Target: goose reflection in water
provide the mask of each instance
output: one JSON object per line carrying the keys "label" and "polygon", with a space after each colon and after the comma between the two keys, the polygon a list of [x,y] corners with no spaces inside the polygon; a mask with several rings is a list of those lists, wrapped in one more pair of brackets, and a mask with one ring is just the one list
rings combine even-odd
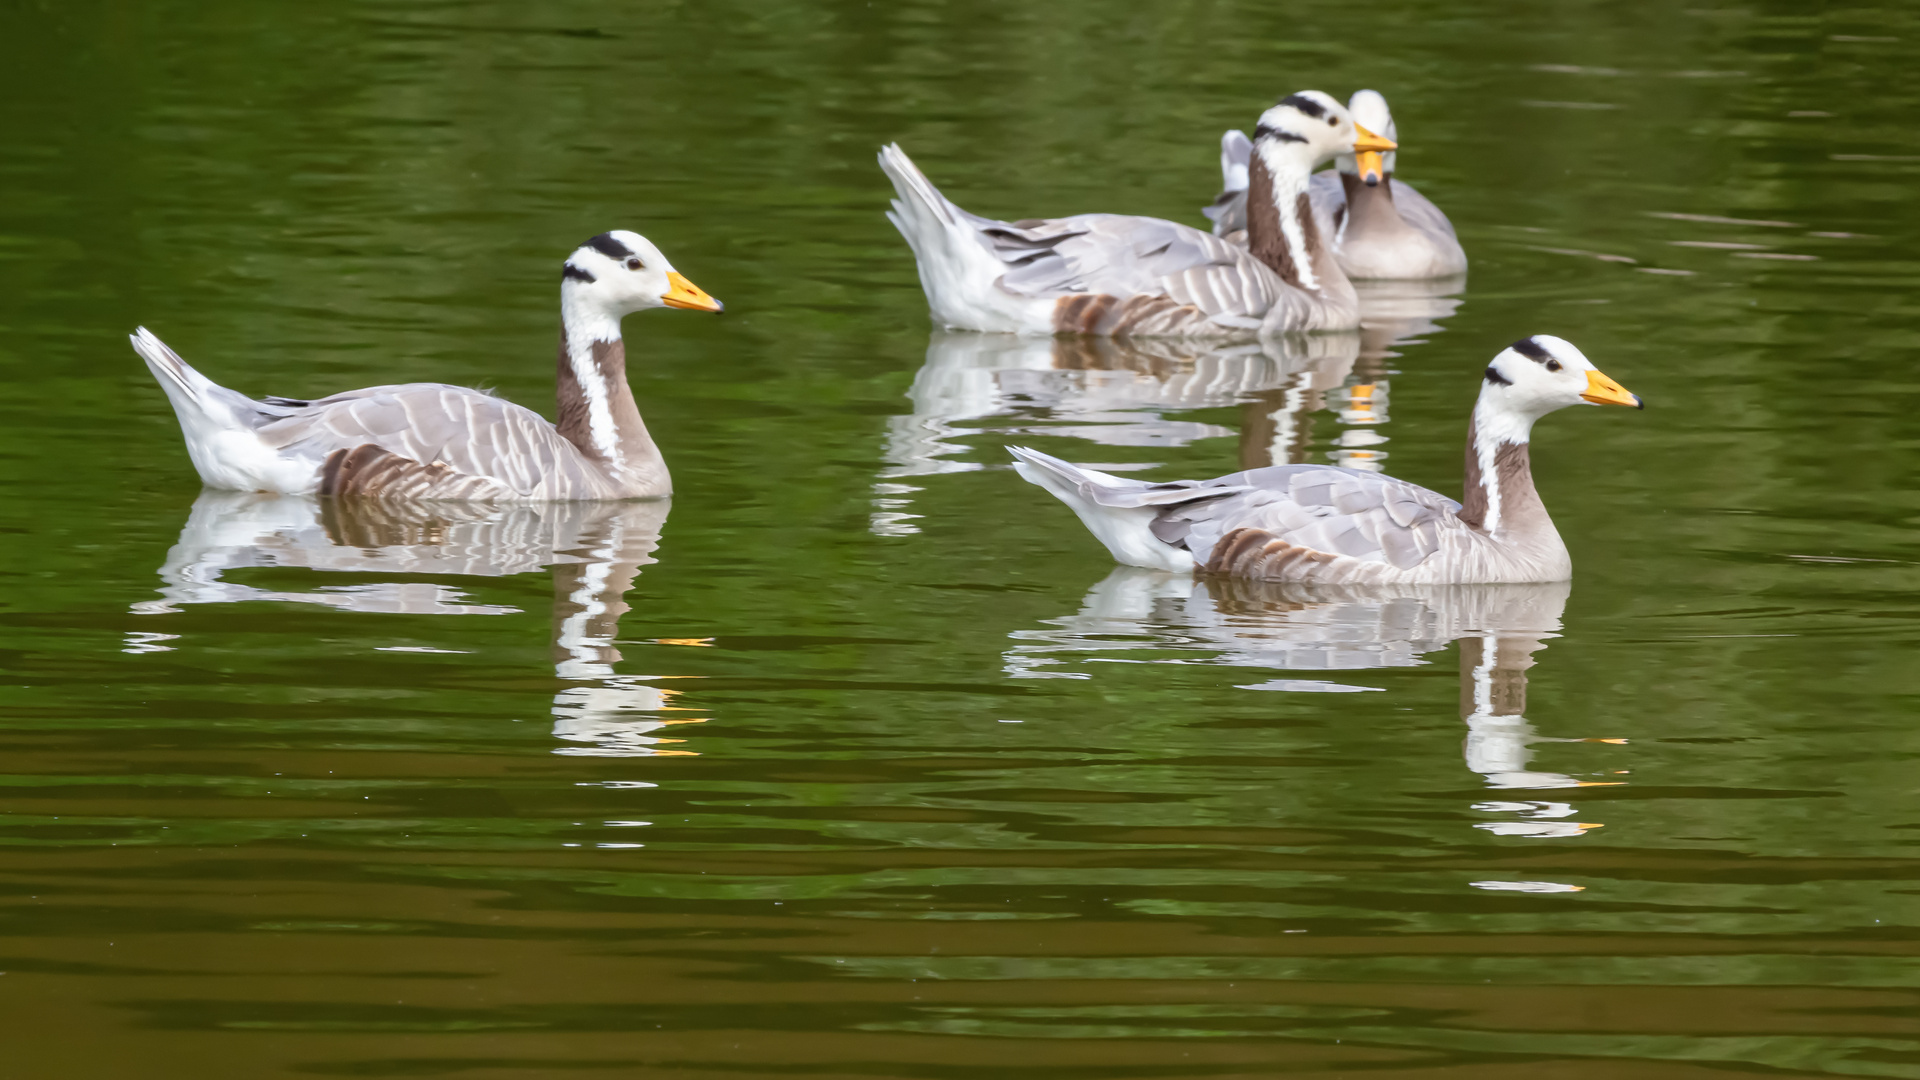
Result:
{"label": "goose reflection in water", "polygon": [[[560,689],[551,706],[554,735],[567,743],[555,753],[600,756],[684,755],[666,745],[682,741],[653,734],[668,726],[702,721],[676,702],[678,691],[646,684],[649,676],[617,675],[619,620],[629,609],[623,598],[642,566],[653,562],[669,502],[583,502],[506,506],[460,503],[393,505],[252,493],[205,491],[196,499],[185,526],[160,571],[160,598],[132,604],[135,615],[166,615],[186,605],[274,601],[315,604],[358,613],[493,615],[518,613],[519,608],[470,602],[459,588],[441,583],[402,581],[317,586],[306,590],[258,587],[225,579],[230,570],[259,567],[299,568],[335,573],[501,577],[553,569],[552,637],[556,677],[576,684]],[[125,652],[165,651],[177,634],[130,633]]]}
{"label": "goose reflection in water", "polygon": [[[1187,576],[1122,566],[1092,588],[1077,614],[1049,621],[1049,628],[1016,631],[1003,657],[1005,674],[1017,678],[1091,678],[1068,667],[1092,662],[1220,665],[1286,672],[1291,676],[1242,685],[1244,689],[1307,692],[1361,692],[1374,689],[1300,674],[1422,665],[1426,655],[1459,641],[1460,714],[1467,728],[1463,750],[1466,765],[1495,789],[1553,789],[1613,785],[1529,768],[1533,744],[1618,742],[1614,740],[1540,737],[1525,716],[1527,673],[1548,639],[1558,636],[1570,583],[1420,586],[1323,586]],[[1476,826],[1498,834],[1544,838],[1575,836],[1597,825],[1571,820],[1572,805],[1557,801],[1501,800],[1475,803],[1474,810],[1502,816]]]}
{"label": "goose reflection in water", "polygon": [[[1417,344],[1457,307],[1462,280],[1359,282],[1364,324],[1356,333],[1284,336],[1226,345],[1199,340],[1070,336],[1039,337],[936,330],[930,338],[926,359],[909,389],[912,413],[891,418],[870,528],[878,535],[916,534],[910,496],[922,489],[906,481],[923,476],[982,470],[985,464],[959,459],[971,448],[957,440],[976,435],[1071,437],[1106,446],[1183,446],[1202,439],[1238,437],[1241,468],[1305,462],[1313,450],[1315,414],[1333,409],[1342,428],[1329,439],[1328,461],[1378,471],[1387,456],[1381,427],[1388,421],[1388,362],[1399,345]],[[1165,414],[1237,405],[1243,410],[1240,430]],[[1140,469],[1142,464],[1103,464],[1106,471]]]}

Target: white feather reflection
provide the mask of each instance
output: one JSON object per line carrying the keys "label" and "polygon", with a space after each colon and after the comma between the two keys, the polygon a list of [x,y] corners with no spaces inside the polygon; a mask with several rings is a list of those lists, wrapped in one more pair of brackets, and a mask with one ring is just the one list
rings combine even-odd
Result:
{"label": "white feather reflection", "polygon": [[[1094,663],[1216,665],[1290,672],[1346,672],[1427,664],[1426,656],[1458,641],[1461,678],[1460,715],[1467,727],[1463,751],[1466,766],[1496,789],[1576,788],[1604,784],[1528,767],[1538,743],[1614,741],[1542,738],[1525,717],[1527,673],[1546,641],[1559,635],[1569,583],[1376,587],[1324,586],[1191,577],[1121,566],[1090,590],[1077,613],[1008,635],[1015,643],[1003,653],[1004,673],[1013,678],[1091,679]],[[1481,826],[1496,834],[1552,838],[1577,835],[1594,825],[1574,821],[1570,804],[1545,800],[1476,803],[1474,809],[1513,817]],[[1254,690],[1361,691],[1375,689],[1338,679],[1282,679],[1241,685]]]}
{"label": "white feather reflection", "polygon": [[[262,494],[206,491],[197,498],[179,538],[160,568],[160,598],[130,605],[136,615],[167,615],[191,605],[271,601],[316,604],[355,613],[481,615],[518,613],[516,607],[472,602],[460,588],[440,582],[401,581],[266,588],[226,579],[233,570],[271,567],[366,575],[428,575],[497,577],[553,570],[552,641],[556,677],[578,683],[558,691],[551,708],[555,736],[567,743],[555,753],[606,756],[686,753],[663,746],[681,741],[653,734],[670,725],[698,721],[676,700],[679,692],[647,684],[650,677],[617,674],[619,620],[629,609],[624,599],[641,567],[651,563],[670,504],[664,501],[497,506],[451,503],[388,505]],[[142,631],[128,634],[123,652],[167,652],[178,635]]]}
{"label": "white feather reflection", "polygon": [[[1000,442],[1012,436],[1067,437],[1113,447],[1178,447],[1203,439],[1238,437],[1241,468],[1308,461],[1315,450],[1315,415],[1331,410],[1340,428],[1324,437],[1326,460],[1356,468],[1380,469],[1385,459],[1390,364],[1399,346],[1418,344],[1458,307],[1459,280],[1436,282],[1372,282],[1361,288],[1363,327],[1358,333],[1281,337],[1227,344],[1200,341],[1074,337],[1042,338],[946,331],[932,333],[924,362],[908,392],[912,412],[889,419],[883,469],[877,477],[870,530],[883,536],[918,533],[911,496],[922,489],[910,479],[988,468],[984,462],[963,460],[971,451],[989,449],[997,466]],[[1239,429],[1171,414],[1235,406],[1243,410]],[[1109,471],[1145,467],[1107,464]]]}

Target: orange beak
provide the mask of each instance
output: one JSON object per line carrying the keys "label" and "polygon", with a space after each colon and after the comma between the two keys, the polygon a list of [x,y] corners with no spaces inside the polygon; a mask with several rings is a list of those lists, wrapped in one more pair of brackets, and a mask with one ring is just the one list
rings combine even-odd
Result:
{"label": "orange beak", "polygon": [[1365,151],[1356,154],[1357,171],[1361,180],[1369,187],[1377,186],[1384,177],[1384,162],[1381,152]]}
{"label": "orange beak", "polygon": [[660,298],[667,307],[714,312],[724,311],[723,304],[704,292],[679,273],[670,271],[668,275],[670,290]]}
{"label": "orange beak", "polygon": [[1588,388],[1581,396],[1585,401],[1596,404],[1609,404],[1644,409],[1644,404],[1638,396],[1631,393],[1614,380],[1596,370],[1589,370],[1588,375]]}
{"label": "orange beak", "polygon": [[1396,142],[1372,132],[1356,121],[1354,125],[1356,132],[1354,147],[1357,171],[1360,179],[1369,187],[1377,186],[1384,178],[1384,164],[1381,154],[1398,148]]}
{"label": "orange beak", "polygon": [[1353,149],[1356,153],[1393,151],[1397,149],[1397,143],[1373,132],[1355,122],[1356,136]]}

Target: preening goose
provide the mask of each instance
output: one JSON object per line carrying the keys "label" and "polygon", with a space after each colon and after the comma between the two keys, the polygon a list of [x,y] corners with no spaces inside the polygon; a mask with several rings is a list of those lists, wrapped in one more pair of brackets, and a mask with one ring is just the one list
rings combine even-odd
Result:
{"label": "preening goose", "polygon": [[1084,469],[1028,449],[1011,447],[1020,475],[1064,501],[1121,563],[1173,571],[1191,570],[1269,580],[1348,584],[1553,582],[1571,578],[1571,559],[1532,482],[1528,448],[1532,423],[1548,413],[1579,402],[1642,407],[1640,399],[1597,370],[1570,342],[1538,334],[1515,342],[1489,363],[1471,420],[1465,458],[1464,506],[1434,492],[1384,475],[1327,465],[1289,465],[1250,470],[1210,480],[1151,483]]}
{"label": "preening goose", "polygon": [[1351,329],[1358,325],[1357,302],[1345,276],[1332,259],[1310,213],[1307,185],[1314,166],[1344,152],[1393,150],[1394,144],[1357,125],[1337,102],[1316,90],[1289,95],[1261,117],[1251,183],[1257,203],[1248,246],[1233,245],[1192,227],[1153,218],[1099,213],[1007,223],[970,214],[946,199],[895,144],[883,148],[878,159],[900,195],[888,216],[912,247],[934,320],[948,328],[1033,334],[1212,335]]}
{"label": "preening goose", "polygon": [[[1331,247],[1344,273],[1352,279],[1410,279],[1454,276],[1466,272],[1467,259],[1445,214],[1412,186],[1395,178],[1395,152],[1362,151],[1338,155],[1336,170],[1313,175],[1309,190],[1316,217],[1332,234]],[[1252,144],[1240,130],[1226,131],[1221,140],[1222,192],[1203,212],[1214,221],[1214,234],[1237,240],[1248,226],[1246,207]],[[1357,91],[1347,106],[1356,123],[1396,141],[1396,127],[1384,97],[1374,90]]]}
{"label": "preening goose", "polygon": [[722,305],[675,271],[653,243],[630,231],[614,231],[591,238],[567,259],[562,270],[557,427],[533,411],[478,390],[434,383],[377,386],[310,401],[276,397],[256,401],[203,377],[143,326],[130,340],[174,405],[193,462],[205,485],[216,489],[386,498],[518,502],[655,497],[671,494],[669,473],[641,418],[627,381],[621,317],[660,306],[720,312]]}

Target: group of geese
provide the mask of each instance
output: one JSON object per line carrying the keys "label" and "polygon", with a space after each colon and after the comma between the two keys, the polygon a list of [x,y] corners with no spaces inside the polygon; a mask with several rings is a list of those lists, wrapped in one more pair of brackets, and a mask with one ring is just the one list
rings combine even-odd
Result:
{"label": "group of geese", "polygon": [[[1356,330],[1361,320],[1352,278],[1432,278],[1464,273],[1467,260],[1444,213],[1394,176],[1395,126],[1383,96],[1363,89],[1345,106],[1318,90],[1289,94],[1261,115],[1252,137],[1230,130],[1220,145],[1225,190],[1206,211],[1213,231],[1148,217],[1100,214],[1007,222],[969,214],[943,196],[896,144],[882,148],[878,162],[899,193],[888,216],[912,247],[934,321],[951,329],[1018,334],[1213,337]],[[130,339],[173,403],[195,469],[209,488],[362,499],[534,502],[658,498],[671,494],[670,476],[626,382],[622,317],[658,306],[716,312],[723,306],[678,273],[654,245],[633,231],[612,231],[587,240],[562,266],[557,422],[480,390],[430,383],[376,386],[313,400],[249,397],[211,382],[143,327]],[[1121,564],[1299,583],[1381,584],[1554,582],[1571,578],[1571,560],[1532,482],[1527,446],[1533,422],[1550,412],[1579,403],[1642,406],[1566,340],[1534,334],[1502,350],[1487,367],[1468,430],[1462,502],[1381,474],[1319,464],[1275,465],[1202,481],[1142,482],[1083,468],[1028,448],[1010,447],[1020,475],[1064,501]]]}

